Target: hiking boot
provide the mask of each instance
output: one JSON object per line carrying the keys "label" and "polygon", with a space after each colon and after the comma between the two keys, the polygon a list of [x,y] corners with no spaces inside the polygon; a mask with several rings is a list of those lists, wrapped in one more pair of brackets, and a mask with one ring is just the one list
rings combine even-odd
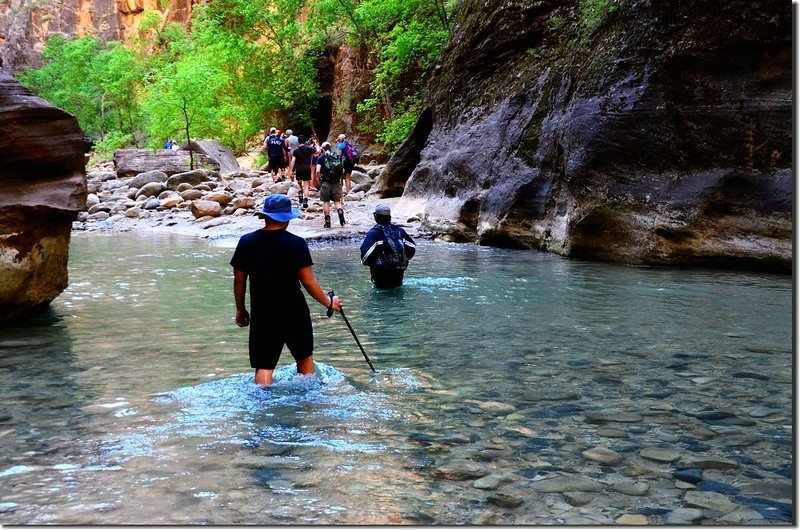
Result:
{"label": "hiking boot", "polygon": [[345,225],[345,220],[344,216],[343,209],[338,209],[337,211],[339,219],[340,225],[343,226]]}
{"label": "hiking boot", "polygon": [[308,200],[306,199],[304,199],[302,203],[302,209],[307,209],[308,207]]}
{"label": "hiking boot", "polygon": [[327,216],[325,216],[324,228],[331,228],[331,224],[330,217],[328,214]]}

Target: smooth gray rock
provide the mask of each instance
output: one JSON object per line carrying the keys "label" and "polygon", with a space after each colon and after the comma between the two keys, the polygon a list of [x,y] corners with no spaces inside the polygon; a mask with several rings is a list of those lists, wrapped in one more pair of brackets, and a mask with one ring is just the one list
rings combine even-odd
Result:
{"label": "smooth gray rock", "polygon": [[586,450],[581,453],[587,459],[609,465],[614,465],[624,461],[624,456],[614,451],[604,447],[596,447]]}
{"label": "smooth gray rock", "polygon": [[650,490],[650,486],[645,482],[622,481],[613,484],[612,487],[617,491],[624,494],[632,496],[646,496]]}
{"label": "smooth gray rock", "polygon": [[554,493],[575,492],[579,491],[586,492],[600,492],[603,488],[602,484],[594,480],[578,476],[561,476],[532,482],[530,486],[534,491],[545,493]]}
{"label": "smooth gray rock", "polygon": [[130,179],[127,184],[131,188],[140,188],[145,185],[154,182],[166,183],[168,175],[162,171],[158,170],[152,170],[141,173]]}
{"label": "smooth gray rock", "polygon": [[703,511],[696,508],[679,508],[669,513],[664,522],[669,525],[687,525],[698,524],[703,518]]}
{"label": "smooth gray rock", "polygon": [[687,491],[684,497],[684,503],[686,507],[695,508],[707,509],[726,513],[730,513],[741,506],[733,502],[725,495],[715,492]]}
{"label": "smooth gray rock", "polygon": [[666,463],[674,462],[680,459],[681,455],[681,451],[671,449],[656,447],[647,447],[640,450],[640,455],[645,459],[657,462]]}

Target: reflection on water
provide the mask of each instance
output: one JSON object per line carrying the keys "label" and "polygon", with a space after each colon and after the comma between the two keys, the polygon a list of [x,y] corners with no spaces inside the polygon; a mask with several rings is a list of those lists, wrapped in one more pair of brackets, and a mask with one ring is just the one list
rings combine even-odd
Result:
{"label": "reflection on water", "polygon": [[422,243],[400,289],[372,290],[354,242],[311,247],[321,285],[342,295],[351,324],[379,373],[373,375],[340,315],[329,319],[312,303],[318,375],[299,376],[285,351],[272,388],[255,387],[247,360],[247,331],[235,327],[229,245],[161,235],[78,235],[72,240],[69,286],[44,316],[17,327],[0,329],[0,524],[613,524],[623,515],[639,515],[654,524],[675,523],[681,507],[702,511],[699,521],[787,524],[792,516],[791,278],[778,276],[712,271],[660,270],[571,261],[541,253]]}

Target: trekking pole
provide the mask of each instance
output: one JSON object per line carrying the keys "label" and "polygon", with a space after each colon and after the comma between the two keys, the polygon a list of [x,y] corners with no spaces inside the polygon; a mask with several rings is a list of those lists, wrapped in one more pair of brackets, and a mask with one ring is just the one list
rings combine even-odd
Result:
{"label": "trekking pole", "polygon": [[[360,342],[358,338],[349,321],[345,315],[343,310],[341,307],[339,311],[351,333],[360,349],[366,361],[369,365],[373,372],[373,373],[377,373],[368,356]],[[331,317],[334,311],[333,311],[332,307],[328,309],[327,317]],[[334,291],[330,291],[328,294],[331,300],[333,299],[334,295]]]}

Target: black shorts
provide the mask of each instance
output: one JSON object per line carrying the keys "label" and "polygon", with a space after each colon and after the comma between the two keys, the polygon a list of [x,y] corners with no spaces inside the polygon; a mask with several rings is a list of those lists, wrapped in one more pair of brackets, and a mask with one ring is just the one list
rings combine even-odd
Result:
{"label": "black shorts", "polygon": [[276,157],[270,156],[269,161],[268,170],[274,173],[278,171],[284,167],[284,160],[283,156]]}
{"label": "black shorts", "polygon": [[296,178],[301,181],[311,181],[311,171],[310,166],[306,168],[297,168],[295,174],[296,172]]}
{"label": "black shorts", "polygon": [[306,311],[293,315],[294,318],[289,319],[282,315],[277,318],[269,316],[264,316],[259,319],[254,319],[250,321],[249,352],[250,364],[252,368],[274,370],[277,364],[285,344],[294,358],[298,361],[313,355],[313,333],[310,312]]}
{"label": "black shorts", "polygon": [[355,164],[345,157],[343,160],[342,166],[343,164],[343,170],[345,174],[351,173],[354,168]]}

